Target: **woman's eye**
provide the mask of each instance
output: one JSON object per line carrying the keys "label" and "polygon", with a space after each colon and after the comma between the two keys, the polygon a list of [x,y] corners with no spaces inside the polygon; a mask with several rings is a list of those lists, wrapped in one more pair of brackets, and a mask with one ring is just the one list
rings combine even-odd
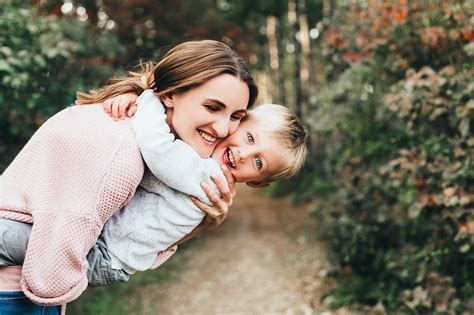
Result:
{"label": "woman's eye", "polygon": [[219,111],[219,107],[211,105],[205,105],[206,109],[207,109],[211,112],[215,112]]}
{"label": "woman's eye", "polygon": [[241,115],[232,115],[231,118],[232,121],[239,121],[244,117]]}
{"label": "woman's eye", "polygon": [[252,135],[251,134],[247,134],[247,139],[250,144],[253,144],[254,143],[254,139]]}
{"label": "woman's eye", "polygon": [[261,158],[257,157],[256,156],[255,161],[256,165],[258,169],[261,169],[263,164]]}

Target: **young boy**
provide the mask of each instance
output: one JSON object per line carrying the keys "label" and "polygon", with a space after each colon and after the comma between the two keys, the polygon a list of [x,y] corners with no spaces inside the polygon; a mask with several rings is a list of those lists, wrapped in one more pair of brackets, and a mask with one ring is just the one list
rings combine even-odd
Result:
{"label": "young boy", "polygon": [[[192,231],[203,219],[205,214],[193,204],[189,197],[193,196],[208,204],[212,204],[197,183],[214,175],[224,180],[219,164],[226,164],[237,182],[244,182],[253,187],[262,187],[279,178],[287,178],[297,173],[303,164],[307,153],[305,142],[306,134],[296,118],[285,107],[277,105],[262,105],[249,112],[247,117],[240,124],[236,132],[217,145],[210,159],[203,159],[189,146],[183,142],[175,139],[167,124],[164,107],[151,90],[147,90],[137,99],[138,109],[133,120],[133,127],[140,150],[149,169],[146,173],[133,199],[107,222],[96,244],[88,254],[89,269],[88,273],[89,283],[95,285],[105,285],[128,280],[130,274],[140,271],[156,268],[167,259],[159,256],[177,241]],[[16,230],[14,244],[26,244],[19,250],[8,246],[0,247],[0,265],[21,264],[29,235],[29,226],[23,223],[11,221],[6,223],[11,226],[10,231]],[[6,243],[7,233],[4,233],[3,245]],[[0,232],[5,224],[0,221]],[[217,187],[210,183],[215,192]]]}

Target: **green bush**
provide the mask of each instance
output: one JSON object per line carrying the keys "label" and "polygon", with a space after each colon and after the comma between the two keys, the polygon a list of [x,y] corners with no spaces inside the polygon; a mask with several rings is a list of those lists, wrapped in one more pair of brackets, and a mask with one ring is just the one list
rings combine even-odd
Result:
{"label": "green bush", "polygon": [[[50,116],[66,106],[74,102],[76,91],[96,86],[113,72],[106,58],[110,58],[123,51],[112,33],[92,34],[86,30],[86,25],[73,18],[38,15],[36,8],[22,6],[13,1],[4,1],[0,10],[0,124],[0,136],[2,140],[0,147],[0,170],[4,167],[35,130]],[[101,56],[99,61],[93,59],[96,55]]]}
{"label": "green bush", "polygon": [[[470,69],[458,71],[449,66],[438,72],[428,68],[407,72],[407,78],[394,85],[391,92],[386,94],[380,110],[387,125],[401,125],[404,141],[392,142],[394,150],[376,165],[358,156],[345,166],[340,177],[341,183],[345,183],[337,194],[344,212],[333,221],[329,231],[332,248],[342,271],[349,269],[353,277],[340,278],[342,282],[368,283],[363,292],[349,292],[357,295],[356,300],[360,303],[374,304],[380,301],[393,310],[406,308],[423,313],[431,311],[458,311],[467,307],[467,302],[473,295],[474,265],[474,191],[472,187],[474,180],[473,154],[474,134],[474,80]],[[385,144],[386,138],[379,135],[379,141]],[[365,145],[372,145],[373,141],[365,141]],[[426,298],[419,299],[419,294]]]}
{"label": "green bush", "polygon": [[[474,52],[474,35],[468,12],[473,11],[471,2],[451,3],[447,1],[427,2],[399,0],[391,2],[373,1],[356,3],[340,8],[334,23],[326,31],[322,46],[327,64],[326,71],[329,82],[319,90],[315,130],[317,142],[315,146],[317,154],[298,181],[308,183],[308,187],[295,186],[298,195],[307,197],[310,191],[319,204],[313,213],[321,223],[321,231],[328,241],[334,267],[331,274],[339,283],[332,293],[333,306],[352,305],[357,307],[382,305],[388,313],[442,314],[473,313],[474,301],[474,171],[474,74],[472,67]],[[319,190],[321,180],[332,190]]]}

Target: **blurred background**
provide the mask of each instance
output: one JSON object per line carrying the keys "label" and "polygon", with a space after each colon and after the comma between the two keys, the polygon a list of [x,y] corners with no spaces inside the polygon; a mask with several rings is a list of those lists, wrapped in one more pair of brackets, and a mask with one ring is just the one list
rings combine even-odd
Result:
{"label": "blurred background", "polygon": [[311,154],[305,168],[295,180],[278,182],[268,190],[272,196],[291,195],[295,202],[314,204],[308,215],[322,224],[313,233],[325,243],[331,268],[327,276],[336,282],[324,296],[331,296],[328,308],[348,307],[356,309],[363,305],[382,305],[382,312],[424,314],[472,314],[474,310],[474,97],[474,5],[473,1],[417,0],[372,1],[326,0],[178,0],[77,0],[0,0],[0,170],[4,169],[31,135],[48,117],[74,102],[75,92],[101,86],[112,76],[132,68],[141,59],[156,60],[172,46],[189,39],[215,39],[230,45],[246,59],[260,88],[259,103],[278,103],[286,105],[298,115],[309,132]]}

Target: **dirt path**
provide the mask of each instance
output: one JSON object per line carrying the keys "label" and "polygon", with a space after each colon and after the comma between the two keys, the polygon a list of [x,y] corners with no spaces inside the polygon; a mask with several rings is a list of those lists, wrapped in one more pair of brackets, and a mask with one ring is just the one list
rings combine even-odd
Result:
{"label": "dirt path", "polygon": [[319,301],[322,287],[326,285],[321,278],[325,273],[327,264],[322,247],[308,237],[308,230],[316,228],[314,220],[308,220],[307,207],[293,208],[287,201],[271,200],[260,193],[247,188],[242,188],[227,220],[221,227],[195,241],[180,254],[186,257],[178,279],[167,283],[151,285],[142,292],[144,314],[316,314],[320,314],[323,310]]}

